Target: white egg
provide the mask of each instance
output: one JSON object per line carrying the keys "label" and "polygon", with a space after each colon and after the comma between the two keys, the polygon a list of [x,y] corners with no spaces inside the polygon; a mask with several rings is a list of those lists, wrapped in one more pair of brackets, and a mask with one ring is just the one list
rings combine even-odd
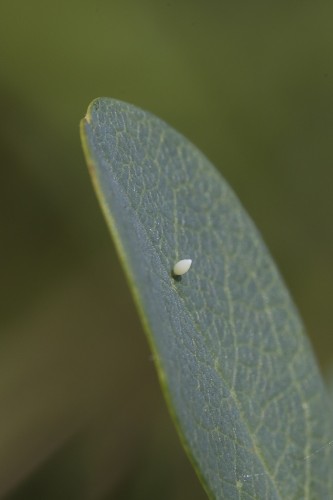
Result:
{"label": "white egg", "polygon": [[184,274],[190,269],[192,262],[192,260],[190,259],[184,259],[179,261],[174,265],[173,270],[173,274],[177,276],[183,275]]}

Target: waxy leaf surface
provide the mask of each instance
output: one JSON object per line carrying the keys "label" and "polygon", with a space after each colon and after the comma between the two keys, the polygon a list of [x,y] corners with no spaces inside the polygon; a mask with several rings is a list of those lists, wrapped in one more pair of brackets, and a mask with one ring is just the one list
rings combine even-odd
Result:
{"label": "waxy leaf surface", "polygon": [[[107,98],[93,100],[81,127],[84,151],[98,196],[131,286],[149,339],[163,390],[184,446],[209,496],[220,499],[332,499],[332,463],[330,409],[326,393],[301,322],[283,282],[257,230],[230,187],[202,153],[186,139],[158,118],[131,105]],[[173,264],[182,259],[192,259],[192,267],[181,277],[172,276]]]}

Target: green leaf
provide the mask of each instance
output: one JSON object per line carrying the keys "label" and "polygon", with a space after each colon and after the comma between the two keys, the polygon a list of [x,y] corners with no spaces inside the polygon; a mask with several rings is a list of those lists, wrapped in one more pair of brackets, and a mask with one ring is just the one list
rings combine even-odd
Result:
{"label": "green leaf", "polygon": [[[210,498],[311,499],[333,499],[330,403],[300,319],[280,276],[258,232],[230,188],[213,166],[191,143],[158,118],[131,105],[107,98],[99,98],[91,104],[81,129],[84,149],[97,194],[126,271],[150,342],[163,390],[184,446]],[[178,279],[172,275],[173,266],[179,259],[193,259],[191,270]]]}

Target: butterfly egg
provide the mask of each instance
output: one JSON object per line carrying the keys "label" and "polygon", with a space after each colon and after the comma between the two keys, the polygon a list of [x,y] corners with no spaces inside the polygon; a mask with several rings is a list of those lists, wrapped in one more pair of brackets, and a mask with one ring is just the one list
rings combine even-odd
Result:
{"label": "butterfly egg", "polygon": [[190,259],[184,259],[179,261],[174,265],[173,270],[173,274],[177,276],[183,275],[184,274],[190,269],[192,262],[192,260]]}

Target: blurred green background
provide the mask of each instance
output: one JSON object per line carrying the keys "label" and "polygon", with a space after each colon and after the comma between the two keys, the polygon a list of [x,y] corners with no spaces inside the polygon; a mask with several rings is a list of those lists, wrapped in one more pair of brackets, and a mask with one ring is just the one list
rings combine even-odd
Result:
{"label": "blurred green background", "polygon": [[209,1],[60,0],[51,3],[44,0],[0,0],[0,55],[1,157],[0,184],[1,258],[0,409],[0,497],[9,500],[48,499],[201,499],[206,498],[180,446],[158,386],[153,364],[133,303],[88,176],[80,145],[78,125],[90,101],[99,95],[129,101],[160,116],[197,144],[224,174],[259,227],[287,283],[303,317],[324,374],[332,364],[331,301],[333,295],[332,170],[333,94],[333,3],[329,1]]}

